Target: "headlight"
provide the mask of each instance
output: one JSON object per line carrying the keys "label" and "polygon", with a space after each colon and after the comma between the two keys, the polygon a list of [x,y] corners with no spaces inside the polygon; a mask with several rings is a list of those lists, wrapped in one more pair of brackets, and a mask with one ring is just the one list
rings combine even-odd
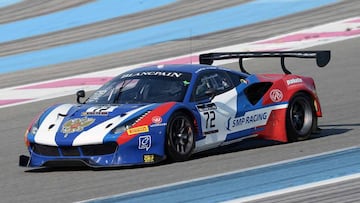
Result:
{"label": "headlight", "polygon": [[123,125],[119,126],[115,128],[111,131],[113,134],[119,134],[125,131],[130,128],[131,128],[131,125]]}
{"label": "headlight", "polygon": [[36,134],[39,128],[39,124],[40,120],[39,122],[40,118],[38,116],[37,118],[33,120],[33,121],[30,125],[28,129],[28,132],[34,135]]}
{"label": "headlight", "polygon": [[38,126],[34,124],[31,128],[30,131],[31,134],[35,135],[36,134],[38,130]]}
{"label": "headlight", "polygon": [[126,131],[127,130],[131,128],[134,123],[137,123],[135,122],[139,119],[137,118],[133,118],[135,119],[132,119],[114,128],[111,132],[111,133],[115,134],[119,134]]}
{"label": "headlight", "polygon": [[33,138],[37,132],[39,128],[39,118],[35,118],[31,123],[27,129],[24,136],[24,140],[27,147],[31,146],[30,145],[29,137],[28,136],[32,137]]}

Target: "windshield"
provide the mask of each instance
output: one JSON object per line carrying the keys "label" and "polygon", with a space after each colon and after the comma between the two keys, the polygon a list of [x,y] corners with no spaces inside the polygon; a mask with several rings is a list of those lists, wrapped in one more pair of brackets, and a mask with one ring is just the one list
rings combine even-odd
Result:
{"label": "windshield", "polygon": [[146,72],[140,72],[123,74],[113,79],[104,85],[90,96],[86,102],[87,104],[127,104],[150,103],[160,103],[172,101],[181,102],[183,101],[188,87],[190,83],[191,74],[178,72],[156,71],[150,71]]}

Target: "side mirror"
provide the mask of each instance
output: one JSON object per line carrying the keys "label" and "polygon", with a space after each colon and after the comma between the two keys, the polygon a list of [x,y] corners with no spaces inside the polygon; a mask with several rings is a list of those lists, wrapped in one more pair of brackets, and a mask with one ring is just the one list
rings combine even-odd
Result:
{"label": "side mirror", "polygon": [[79,90],[79,92],[78,90],[76,94],[77,98],[77,103],[82,104],[84,103],[80,101],[80,98],[84,98],[85,96],[85,91],[83,90]]}

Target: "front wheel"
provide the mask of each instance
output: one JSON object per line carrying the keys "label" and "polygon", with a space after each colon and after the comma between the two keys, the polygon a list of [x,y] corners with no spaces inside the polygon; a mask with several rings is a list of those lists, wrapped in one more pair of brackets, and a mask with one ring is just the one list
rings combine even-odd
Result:
{"label": "front wheel", "polygon": [[181,112],[177,112],[173,114],[168,123],[167,128],[166,148],[167,154],[172,161],[183,161],[188,159],[191,155],[195,146],[194,125],[191,119],[185,114]]}
{"label": "front wheel", "polygon": [[287,109],[286,116],[286,123],[287,137],[290,142],[299,141],[307,139],[310,137],[316,117],[314,112],[314,108],[312,104],[312,99],[307,95],[303,93],[297,93],[290,101]]}

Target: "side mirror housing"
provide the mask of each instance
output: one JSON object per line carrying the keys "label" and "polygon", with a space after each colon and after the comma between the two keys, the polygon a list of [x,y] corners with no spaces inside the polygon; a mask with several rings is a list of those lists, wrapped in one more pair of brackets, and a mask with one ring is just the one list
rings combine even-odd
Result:
{"label": "side mirror housing", "polygon": [[82,104],[84,103],[80,101],[80,99],[85,97],[85,91],[83,90],[79,90],[79,92],[78,90],[76,94],[77,98],[77,103]]}

